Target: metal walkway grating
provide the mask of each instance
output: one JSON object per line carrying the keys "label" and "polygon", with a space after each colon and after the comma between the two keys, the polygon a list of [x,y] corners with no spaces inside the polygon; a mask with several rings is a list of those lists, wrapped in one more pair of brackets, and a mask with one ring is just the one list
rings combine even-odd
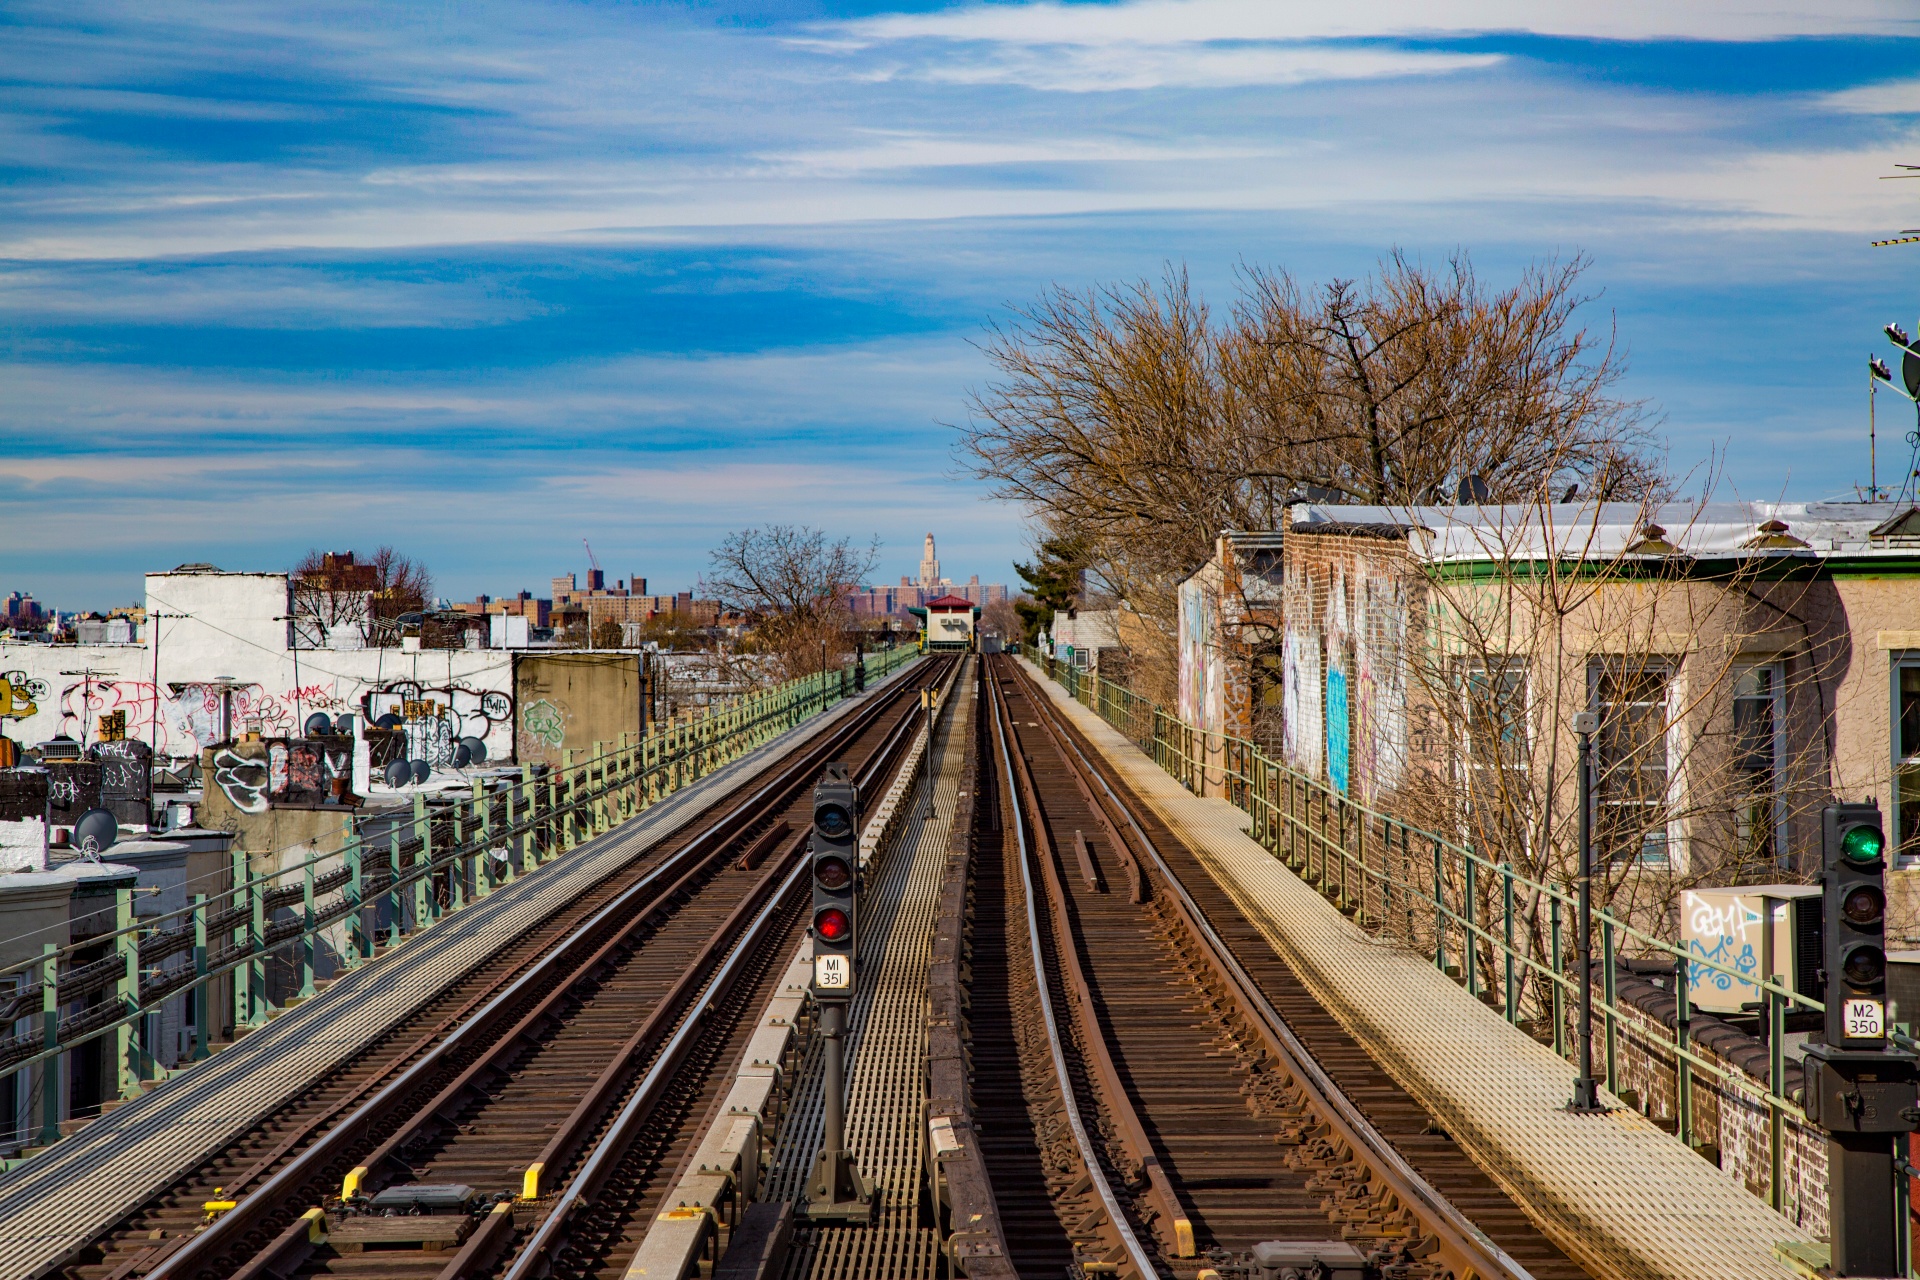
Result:
{"label": "metal walkway grating", "polygon": [[[862,905],[862,949],[866,966],[850,1015],[847,1139],[863,1174],[881,1190],[881,1209],[872,1228],[820,1227],[798,1234],[784,1274],[791,1280],[931,1280],[939,1271],[939,1238],[923,1218],[925,1065],[928,1006],[926,983],[947,844],[958,803],[958,790],[973,713],[973,682],[963,671],[935,737],[932,777],[918,786],[880,879]],[[822,1092],[817,1040],[805,1056],[764,1195],[767,1199],[800,1202],[820,1137]]]}

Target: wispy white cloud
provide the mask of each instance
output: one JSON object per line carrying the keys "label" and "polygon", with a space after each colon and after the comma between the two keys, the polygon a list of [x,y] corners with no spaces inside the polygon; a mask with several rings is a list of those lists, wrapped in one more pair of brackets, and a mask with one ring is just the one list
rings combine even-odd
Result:
{"label": "wispy white cloud", "polygon": [[1251,86],[1287,86],[1321,81],[1356,80],[1447,74],[1488,67],[1503,60],[1497,54],[1462,54],[1300,45],[1223,45],[1194,43],[1098,42],[1054,45],[1015,43],[984,51],[961,52],[904,66],[888,73],[959,85],[1017,85],[1040,90],[1083,93],[1175,89],[1227,89]]}
{"label": "wispy white cloud", "polygon": [[994,168],[1005,166],[1159,164],[1272,157],[1285,149],[1273,145],[1193,143],[1182,145],[1097,136],[1030,138],[870,130],[853,145],[824,149],[771,153],[760,157],[778,172],[815,177],[884,173],[896,170]]}
{"label": "wispy white cloud", "polygon": [[1749,41],[1820,35],[1910,35],[1920,32],[1920,16],[1903,0],[1833,0],[1827,3],[1773,4],[1739,0],[1613,0],[1457,0],[1441,5],[1428,0],[1351,0],[1337,5],[1321,0],[1129,0],[1116,4],[978,4],[926,13],[897,13],[820,26],[820,33],[849,43],[925,39],[1032,46],[1181,45],[1215,42],[1288,41],[1502,32],[1624,40],[1680,39]]}
{"label": "wispy white cloud", "polygon": [[1920,115],[1920,79],[1902,79],[1860,86],[1820,96],[1816,101],[1821,109],[1852,114],[1877,115]]}

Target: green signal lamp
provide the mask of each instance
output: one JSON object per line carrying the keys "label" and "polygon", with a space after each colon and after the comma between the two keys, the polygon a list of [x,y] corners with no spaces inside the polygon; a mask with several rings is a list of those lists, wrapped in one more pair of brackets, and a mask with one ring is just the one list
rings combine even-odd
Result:
{"label": "green signal lamp", "polygon": [[1875,826],[1862,825],[1851,828],[1844,834],[1841,844],[1842,855],[1851,863],[1861,866],[1869,866],[1880,861],[1884,853],[1885,839],[1883,832]]}

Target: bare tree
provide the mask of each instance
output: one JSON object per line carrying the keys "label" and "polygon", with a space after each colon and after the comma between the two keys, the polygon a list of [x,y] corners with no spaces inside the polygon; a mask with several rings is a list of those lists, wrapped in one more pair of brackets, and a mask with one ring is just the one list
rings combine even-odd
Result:
{"label": "bare tree", "polygon": [[848,599],[877,563],[880,546],[877,536],[861,548],[845,537],[829,542],[824,532],[805,526],[773,525],[731,533],[710,556],[711,570],[703,585],[708,594],[751,618],[751,644],[742,648],[753,661],[741,663],[740,677],[752,683],[787,680],[842,665],[849,651],[849,635],[854,622]]}
{"label": "bare tree", "polygon": [[1249,270],[1233,328],[1222,339],[1220,361],[1238,419],[1257,435],[1259,456],[1294,480],[1362,504],[1445,500],[1477,481],[1490,502],[1524,501],[1573,486],[1602,499],[1635,499],[1660,489],[1655,445],[1643,406],[1610,395],[1625,368],[1611,334],[1603,339],[1576,324],[1576,313],[1595,299],[1577,290],[1586,259],[1533,264],[1505,291],[1485,288],[1464,256],[1452,259],[1444,272],[1428,271],[1395,252],[1366,284],[1338,278],[1315,290],[1303,290],[1283,271]]}
{"label": "bare tree", "polygon": [[1436,273],[1394,254],[1371,279],[1303,289],[1282,271],[1249,270],[1229,321],[1217,325],[1182,271],[1170,270],[1161,282],[1049,293],[981,343],[999,377],[972,395],[959,447],[970,468],[1034,514],[1041,535],[1082,545],[1094,575],[1148,624],[1135,670],[1143,693],[1164,698],[1171,692],[1178,583],[1210,555],[1222,529],[1274,529],[1286,502],[1300,487],[1364,503],[1401,503],[1448,499],[1473,476],[1491,498],[1520,500],[1567,487],[1627,500],[1657,491],[1661,473],[1645,409],[1610,396],[1625,366],[1615,344],[1581,327],[1583,259],[1533,266],[1508,290],[1486,288],[1462,257]]}
{"label": "bare tree", "polygon": [[433,577],[423,563],[402,554],[389,545],[381,545],[365,562],[373,569],[373,606],[376,619],[395,619],[403,613],[424,611],[433,595]]}
{"label": "bare tree", "polygon": [[400,629],[395,622],[402,614],[423,612],[432,596],[433,580],[425,565],[383,544],[370,557],[351,552],[324,552],[315,548],[304,555],[290,573],[296,627],[301,631],[303,643],[326,644],[335,628],[351,625],[360,631],[363,642],[385,645],[397,645]]}
{"label": "bare tree", "polygon": [[338,629],[351,627],[362,643],[366,641],[371,622],[372,566],[358,563],[353,552],[324,552],[316,547],[305,554],[289,572],[292,606],[299,643],[310,648],[330,644]]}
{"label": "bare tree", "polygon": [[980,623],[982,631],[995,633],[1005,641],[1018,642],[1024,637],[1024,624],[1018,605],[1025,600],[1024,596],[1017,599],[1001,599],[992,601],[983,607]]}

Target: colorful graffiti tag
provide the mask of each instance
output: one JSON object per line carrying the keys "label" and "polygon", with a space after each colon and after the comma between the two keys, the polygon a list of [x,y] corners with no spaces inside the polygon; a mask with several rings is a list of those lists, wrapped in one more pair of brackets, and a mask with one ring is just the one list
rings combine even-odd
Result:
{"label": "colorful graffiti tag", "polygon": [[244,757],[227,747],[213,757],[214,781],[228,801],[239,811],[250,814],[264,813],[268,807],[266,795],[270,782],[270,769],[268,761]]}
{"label": "colorful graffiti tag", "polygon": [[530,704],[523,719],[521,731],[523,740],[530,750],[557,750],[564,744],[566,712],[544,697]]}
{"label": "colorful graffiti tag", "polygon": [[[386,715],[397,715],[408,737],[408,758],[423,759],[437,767],[449,764],[462,737],[472,737],[486,741],[496,728],[505,726],[510,734],[514,715],[513,698],[503,691],[478,689],[463,683],[429,686],[409,681],[395,681],[383,685],[367,696],[365,709],[369,719],[376,722]],[[495,749],[504,749],[505,744],[495,742]]]}
{"label": "colorful graffiti tag", "polygon": [[322,685],[309,685],[272,695],[258,684],[189,683],[159,687],[148,681],[97,679],[68,685],[60,698],[61,731],[78,738],[84,724],[95,724],[113,712],[125,712],[127,736],[152,743],[160,755],[179,757],[193,754],[222,740],[223,717],[231,734],[255,731],[271,737],[297,734],[296,713],[345,711],[350,705]]}
{"label": "colorful graffiti tag", "polygon": [[296,730],[291,701],[269,694],[258,684],[191,683],[157,689],[150,681],[96,680],[68,685],[62,692],[60,703],[61,731],[78,738],[84,724],[96,723],[107,713],[125,711],[128,736],[151,742],[161,755],[189,756],[221,740],[224,717],[231,732],[257,731],[266,735],[285,735]]}
{"label": "colorful graffiti tag", "polygon": [[45,681],[31,678],[22,670],[0,673],[0,718],[27,719],[38,712],[37,699],[47,696],[48,687]]}

